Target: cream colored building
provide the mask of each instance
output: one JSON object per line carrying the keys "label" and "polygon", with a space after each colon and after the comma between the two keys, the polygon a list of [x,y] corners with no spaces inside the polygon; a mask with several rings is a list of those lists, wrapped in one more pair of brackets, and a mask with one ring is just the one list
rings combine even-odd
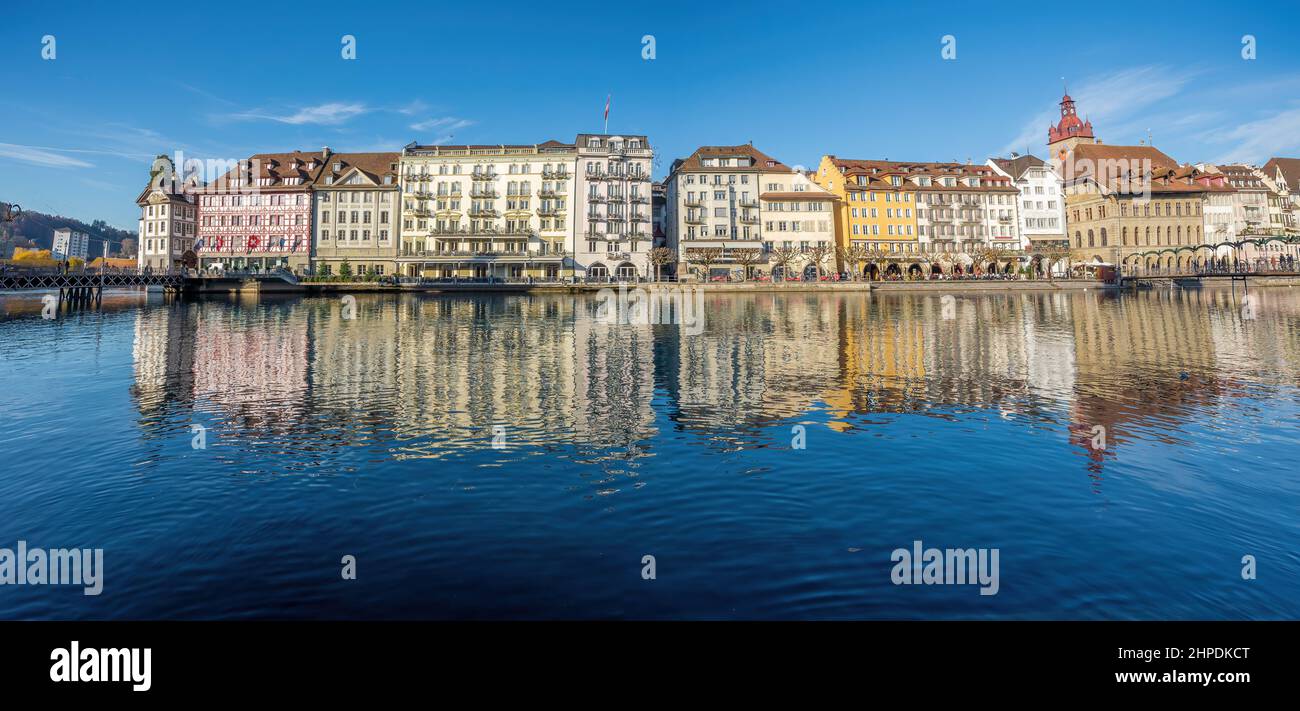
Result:
{"label": "cream colored building", "polygon": [[161,155],[154,163],[149,185],[141,192],[136,201],[141,210],[138,231],[137,266],[142,269],[147,267],[155,271],[165,271],[183,267],[188,253],[192,264],[197,265],[197,258],[193,252],[197,231],[197,208],[192,188],[196,187],[196,181],[192,180],[186,185],[182,183],[170,158]]}
{"label": "cream colored building", "polygon": [[540,144],[443,146],[410,144],[401,151],[399,162],[401,197],[400,242],[397,260],[401,274],[408,277],[493,279],[519,281],[530,279],[552,280],[574,276],[576,269],[574,254],[576,152],[573,145],[548,140]]}
{"label": "cream colored building", "polygon": [[787,246],[801,250],[801,260],[791,264],[791,271],[804,268],[809,259],[807,252],[820,243],[828,255],[822,266],[823,273],[835,269],[834,196],[804,175],[748,144],[733,146],[702,146],[687,158],[675,160],[665,183],[665,219],[667,243],[676,245],[678,256],[677,274],[682,278],[739,278],[747,269],[754,275],[771,273],[774,250]]}
{"label": "cream colored building", "polygon": [[321,174],[315,180],[313,194],[313,265],[318,274],[338,274],[343,263],[347,262],[353,275],[373,274],[380,276],[395,274],[398,251],[400,196],[398,182],[398,153],[327,153]]}

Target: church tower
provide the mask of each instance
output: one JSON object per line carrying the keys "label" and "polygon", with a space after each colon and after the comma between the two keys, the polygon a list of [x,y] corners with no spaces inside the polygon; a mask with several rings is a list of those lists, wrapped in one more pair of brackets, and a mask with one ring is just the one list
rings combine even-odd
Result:
{"label": "church tower", "polygon": [[1096,143],[1092,125],[1089,121],[1082,121],[1078,118],[1074,101],[1066,92],[1060,103],[1061,118],[1056,126],[1049,126],[1047,144],[1051,155],[1055,158],[1061,158],[1078,144],[1085,143]]}

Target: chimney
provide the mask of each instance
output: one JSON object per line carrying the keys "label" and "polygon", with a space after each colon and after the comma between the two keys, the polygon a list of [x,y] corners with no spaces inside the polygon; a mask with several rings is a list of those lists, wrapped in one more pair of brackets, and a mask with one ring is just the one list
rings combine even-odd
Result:
{"label": "chimney", "polygon": [[331,150],[328,146],[324,146],[321,152],[323,160],[327,160],[331,154]]}

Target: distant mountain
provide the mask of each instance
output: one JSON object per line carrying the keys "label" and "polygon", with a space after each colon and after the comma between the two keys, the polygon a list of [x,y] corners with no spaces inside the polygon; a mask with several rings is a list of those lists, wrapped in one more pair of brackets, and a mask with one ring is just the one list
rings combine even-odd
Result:
{"label": "distant mountain", "polygon": [[[58,215],[51,215],[35,211],[24,210],[14,222],[3,226],[4,233],[11,236],[12,243],[18,246],[26,246],[29,240],[39,249],[52,249],[54,229],[67,228],[91,235],[88,255],[92,258],[103,255],[103,241],[108,239],[110,255],[116,256],[121,252],[124,240],[131,240],[126,243],[132,255],[138,242],[138,233],[112,227],[102,220],[95,220],[89,224],[77,219]],[[7,204],[0,203],[0,208],[8,208]]]}

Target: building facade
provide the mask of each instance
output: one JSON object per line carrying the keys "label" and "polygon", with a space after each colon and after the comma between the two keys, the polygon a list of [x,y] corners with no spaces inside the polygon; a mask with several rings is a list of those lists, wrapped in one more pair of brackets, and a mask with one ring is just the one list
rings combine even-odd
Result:
{"label": "building facade", "polygon": [[518,280],[570,278],[579,272],[574,250],[576,152],[573,145],[550,140],[540,144],[443,146],[410,144],[399,155],[401,202],[399,248],[396,260],[401,274],[410,277]]}
{"label": "building facade", "polygon": [[[714,279],[767,275],[775,268],[789,276],[802,272],[808,263],[819,263],[822,274],[833,270],[835,249],[834,196],[808,177],[748,144],[733,146],[702,146],[687,158],[675,160],[665,182],[665,220],[668,243],[677,247],[679,277]],[[797,257],[787,258],[773,253],[779,249],[799,250]]]}
{"label": "building facade", "polygon": [[155,162],[148,185],[137,198],[136,204],[142,209],[138,227],[137,268],[166,271],[184,267],[198,266],[194,245],[197,237],[197,207],[195,203],[196,180],[192,179],[185,184],[180,184],[172,159],[161,155]]}
{"label": "building facade", "polygon": [[1011,179],[1019,192],[1017,208],[1021,247],[1032,253],[1040,253],[1067,249],[1065,205],[1061,178],[1047,162],[1032,155],[1013,155],[1010,159],[996,158],[988,160],[988,166],[997,172]]}
{"label": "building facade", "polygon": [[837,269],[836,207],[839,201],[834,194],[818,185],[808,174],[794,170],[786,173],[763,173],[760,197],[760,215],[762,219],[764,251],[769,257],[772,279],[787,279],[795,275],[804,280],[812,280]]}
{"label": "building facade", "polygon": [[313,250],[312,261],[315,272],[321,274],[338,274],[345,261],[351,274],[383,276],[396,274],[399,238],[399,213],[401,204],[398,179],[399,153],[330,153],[326,151],[322,154],[323,166],[313,185]]}
{"label": "building facade", "polygon": [[198,218],[196,248],[200,268],[207,269],[286,269],[299,273],[310,272],[312,237],[312,186],[330,152],[327,147],[320,152],[304,152],[256,154],[196,192]]}
{"label": "building facade", "polygon": [[856,247],[870,252],[896,255],[917,254],[919,239],[917,216],[917,185],[907,179],[907,164],[875,160],[844,159],[827,154],[821,160],[814,176],[816,183],[836,197],[836,221],[837,245],[841,250]]}
{"label": "building facade", "polygon": [[646,136],[579,134],[575,141],[576,156],[575,191],[578,209],[574,212],[576,277],[594,280],[652,278],[654,273],[648,255],[654,244],[652,204],[652,178],[653,152]]}
{"label": "building facade", "polygon": [[58,261],[73,259],[87,260],[89,245],[89,234],[66,228],[54,229],[51,256]]}

